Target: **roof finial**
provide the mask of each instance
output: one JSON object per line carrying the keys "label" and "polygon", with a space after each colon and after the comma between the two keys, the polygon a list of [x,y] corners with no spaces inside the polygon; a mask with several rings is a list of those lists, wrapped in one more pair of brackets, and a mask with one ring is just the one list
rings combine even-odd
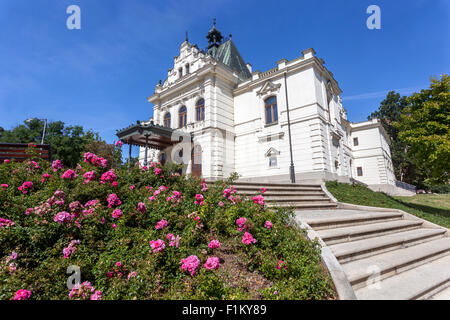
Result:
{"label": "roof finial", "polygon": [[187,43],[188,41],[188,31],[186,31],[185,40]]}

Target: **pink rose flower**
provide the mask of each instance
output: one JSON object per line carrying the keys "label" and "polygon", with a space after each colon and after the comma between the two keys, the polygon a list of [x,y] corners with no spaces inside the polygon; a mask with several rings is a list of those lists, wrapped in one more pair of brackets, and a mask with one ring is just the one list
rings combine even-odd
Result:
{"label": "pink rose flower", "polygon": [[273,224],[269,221],[267,220],[265,223],[264,227],[270,230],[272,228]]}
{"label": "pink rose flower", "polygon": [[249,245],[256,242],[256,238],[255,240],[252,235],[249,233],[247,232],[246,231],[242,237],[242,243],[248,245]]}
{"label": "pink rose flower", "polygon": [[219,259],[220,258],[214,257],[209,257],[204,265],[205,268],[209,270],[219,269],[220,264]]}
{"label": "pink rose flower", "polygon": [[162,220],[159,221],[155,227],[155,229],[161,229],[165,228],[168,224],[167,220],[162,219]]}
{"label": "pink rose flower", "polygon": [[219,241],[217,240],[212,240],[208,245],[209,248],[211,249],[215,249],[220,248],[221,245]]}
{"label": "pink rose flower", "polygon": [[120,218],[123,214],[121,210],[119,209],[115,209],[114,211],[113,209],[112,216],[113,218],[120,219]]}
{"label": "pink rose flower", "polygon": [[142,213],[145,214],[146,212],[146,207],[145,203],[141,202],[139,204],[138,202],[137,210]]}
{"label": "pink rose flower", "polygon": [[29,299],[31,295],[31,291],[23,289],[19,289],[19,290],[15,292],[15,296],[14,296],[13,300],[25,300]]}
{"label": "pink rose flower", "polygon": [[188,271],[192,277],[194,275],[199,266],[200,262],[199,258],[195,255],[192,255],[180,261],[182,271]]}
{"label": "pink rose flower", "polygon": [[153,250],[153,253],[160,252],[164,250],[165,248],[165,242],[163,240],[159,239],[155,241],[153,240],[150,241],[150,245]]}

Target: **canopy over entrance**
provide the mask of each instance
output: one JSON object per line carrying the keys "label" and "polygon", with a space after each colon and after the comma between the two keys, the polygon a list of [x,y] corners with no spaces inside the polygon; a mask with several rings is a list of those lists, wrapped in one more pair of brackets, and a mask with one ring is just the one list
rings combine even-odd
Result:
{"label": "canopy over entrance", "polygon": [[154,124],[151,119],[150,123],[143,124],[139,121],[135,124],[115,132],[120,141],[130,145],[130,160],[131,158],[131,145],[145,147],[145,152],[144,165],[147,165],[147,152],[148,148],[162,150],[179,142],[180,141],[172,141],[173,129]]}

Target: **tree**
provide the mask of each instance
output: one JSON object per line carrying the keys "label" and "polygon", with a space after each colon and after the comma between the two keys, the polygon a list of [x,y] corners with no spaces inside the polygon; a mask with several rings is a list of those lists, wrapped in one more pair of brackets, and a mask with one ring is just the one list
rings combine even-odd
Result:
{"label": "tree", "polygon": [[[65,126],[64,122],[60,121],[56,121],[47,123],[45,139],[44,143],[51,144],[52,158],[59,159],[67,166],[74,167],[80,160],[87,144],[92,142],[101,140],[98,134],[91,131],[85,132],[82,126]],[[34,119],[30,121],[24,121],[24,124],[17,126],[11,130],[4,130],[0,138],[0,142],[21,143],[40,143],[43,130],[44,122],[38,119]]]}
{"label": "tree", "polygon": [[415,93],[407,99],[408,105],[402,112],[400,120],[395,122],[394,125],[399,131],[398,137],[408,146],[408,155],[414,158],[416,165],[426,168],[429,172],[428,184],[444,183],[448,183],[450,167],[450,110],[449,76],[445,74],[439,79],[432,77],[430,88],[421,90],[420,93]]}
{"label": "tree", "polygon": [[373,112],[367,119],[370,120],[375,118],[379,119],[384,128],[390,137],[390,147],[395,176],[397,180],[420,186],[423,173],[417,167],[407,153],[407,144],[398,138],[399,130],[392,123],[400,121],[402,112],[408,104],[406,96],[402,96],[394,91],[390,91],[380,105],[377,111]]}

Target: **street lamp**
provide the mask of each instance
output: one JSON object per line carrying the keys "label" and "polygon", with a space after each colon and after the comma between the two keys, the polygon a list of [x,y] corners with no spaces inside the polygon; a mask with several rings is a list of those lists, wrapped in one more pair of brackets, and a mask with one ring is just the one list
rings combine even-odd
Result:
{"label": "street lamp", "polygon": [[41,140],[41,144],[45,143],[44,142],[45,135],[47,123],[47,119],[31,118],[28,119],[24,121],[28,123],[29,123],[33,120],[37,120],[44,121],[44,125],[43,132]]}

